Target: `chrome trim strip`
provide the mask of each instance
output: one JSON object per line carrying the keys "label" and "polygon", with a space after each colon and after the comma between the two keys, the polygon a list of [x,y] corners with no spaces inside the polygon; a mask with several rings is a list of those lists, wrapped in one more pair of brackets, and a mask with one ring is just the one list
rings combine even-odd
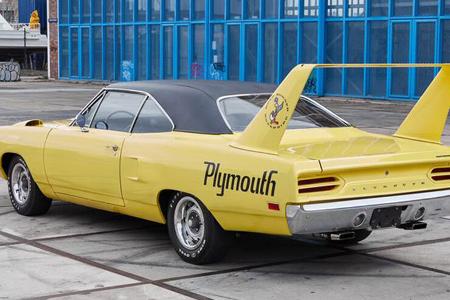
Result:
{"label": "chrome trim strip", "polygon": [[166,111],[163,108],[160,104],[151,94],[147,93],[149,97],[149,99],[152,99],[156,104],[162,112],[168,119],[171,122],[172,126],[172,133],[175,129],[175,125],[173,121]]}
{"label": "chrome trim strip", "polygon": [[324,106],[320,104],[316,101],[306,96],[302,95],[301,97],[308,101],[317,107],[323,110],[327,113],[331,115],[333,117],[337,119],[348,126],[349,127],[351,127],[353,125],[351,124]]}
{"label": "chrome trim strip", "polygon": [[303,205],[302,207],[304,211],[322,211],[340,209],[353,208],[369,206],[391,204],[400,204],[406,202],[436,198],[440,198],[450,196],[450,190],[442,190],[438,191],[418,193],[398,195],[377,197],[343,201],[336,201],[327,203],[307,204]]}
{"label": "chrome trim strip", "polygon": [[93,122],[94,121],[100,107],[105,99],[107,93],[105,90],[101,97],[92,103],[91,108],[94,104],[95,106],[98,102],[98,104],[94,112],[93,113],[92,118],[89,124],[88,128],[92,128]]}
{"label": "chrome trim strip", "polygon": [[[84,113],[92,104],[96,102],[101,95],[105,92],[105,89],[103,88],[83,107],[77,115],[80,114]],[[76,118],[74,118],[70,124],[67,126],[70,127],[75,125]]]}
{"label": "chrome trim strip", "polygon": [[138,118],[146,102],[149,98],[148,96],[145,96],[143,101],[141,102],[140,107],[139,107],[137,112],[131,124],[130,129],[128,132],[131,134],[134,128]]}
{"label": "chrome trim strip", "polygon": [[109,91],[113,91],[129,93],[141,94],[147,96],[148,96],[148,93],[144,91],[130,89],[122,88],[108,87],[108,86],[104,88],[104,90]]}

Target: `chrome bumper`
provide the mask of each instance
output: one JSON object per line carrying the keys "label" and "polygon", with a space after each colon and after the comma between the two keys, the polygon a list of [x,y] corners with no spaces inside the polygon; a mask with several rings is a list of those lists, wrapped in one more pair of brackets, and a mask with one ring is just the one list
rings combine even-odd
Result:
{"label": "chrome bumper", "polygon": [[[289,228],[292,234],[300,234],[323,233],[361,229],[376,229],[371,227],[370,222],[373,212],[377,209],[391,207],[401,207],[401,224],[422,220],[437,218],[444,216],[450,215],[450,190],[442,190],[438,191],[416,193],[349,200],[322,203],[298,205],[288,205],[286,209],[287,219]],[[354,227],[354,218],[361,214],[365,214],[365,219],[360,226]],[[416,214],[421,207],[425,209],[424,216],[416,219]]]}

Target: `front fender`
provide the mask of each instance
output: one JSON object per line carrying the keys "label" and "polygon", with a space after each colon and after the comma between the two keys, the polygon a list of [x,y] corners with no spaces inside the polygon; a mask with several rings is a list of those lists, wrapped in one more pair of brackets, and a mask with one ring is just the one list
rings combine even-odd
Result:
{"label": "front fender", "polygon": [[[13,126],[8,126],[6,127],[0,127],[0,156],[3,162],[5,155],[14,154],[21,156],[25,160],[34,180],[38,185],[42,192],[48,197],[52,197],[53,193],[48,183],[43,158],[45,142],[49,133],[52,128],[43,127],[39,126],[35,127]],[[7,170],[2,167],[1,168],[0,174],[2,178],[7,179]]]}

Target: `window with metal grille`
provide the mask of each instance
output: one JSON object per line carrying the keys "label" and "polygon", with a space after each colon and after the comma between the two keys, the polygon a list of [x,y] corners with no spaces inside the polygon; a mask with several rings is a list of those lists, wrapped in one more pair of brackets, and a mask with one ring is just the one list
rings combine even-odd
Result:
{"label": "window with metal grille", "polygon": [[364,17],[365,15],[365,0],[348,0],[348,16],[351,17]]}
{"label": "window with metal grille", "polygon": [[327,16],[330,17],[339,17],[343,16],[344,8],[344,0],[327,0]]}

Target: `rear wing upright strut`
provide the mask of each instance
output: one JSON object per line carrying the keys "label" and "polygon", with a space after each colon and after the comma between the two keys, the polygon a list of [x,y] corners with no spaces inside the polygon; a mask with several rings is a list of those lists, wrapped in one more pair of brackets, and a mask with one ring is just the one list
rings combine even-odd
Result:
{"label": "rear wing upright strut", "polygon": [[450,106],[450,65],[443,65],[437,76],[434,79],[398,129],[394,136],[429,142],[436,143],[441,143],[442,134],[445,127]]}
{"label": "rear wing upright strut", "polygon": [[319,68],[428,68],[441,67],[440,71],[396,132],[393,136],[429,142],[440,143],[450,106],[450,64],[338,64],[334,65],[326,64],[304,64],[295,66],[282,82],[245,130],[231,146],[251,151],[273,154],[277,154],[281,140],[287,128],[288,123],[291,118],[307,82],[314,69]]}

